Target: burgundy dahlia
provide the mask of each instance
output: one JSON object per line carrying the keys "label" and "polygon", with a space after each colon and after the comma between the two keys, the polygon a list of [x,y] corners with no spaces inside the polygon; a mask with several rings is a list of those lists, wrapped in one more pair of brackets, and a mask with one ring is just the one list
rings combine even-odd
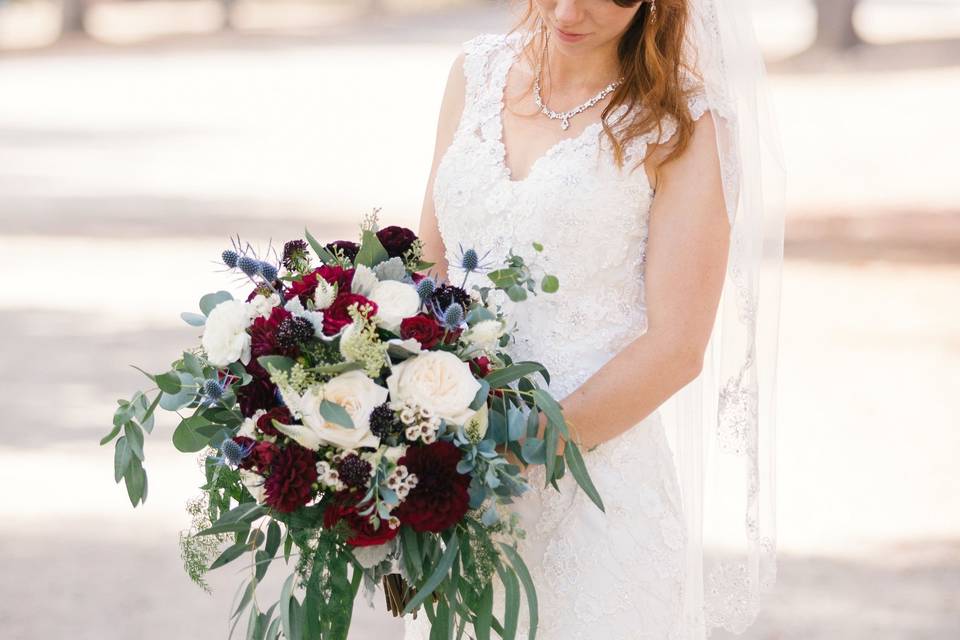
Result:
{"label": "burgundy dahlia", "polygon": [[359,251],[359,245],[355,242],[343,240],[339,240],[326,244],[325,248],[337,255],[338,250],[353,263]]}
{"label": "burgundy dahlia", "polygon": [[[252,417],[257,410],[269,410],[276,406],[276,386],[268,379],[266,371],[252,360],[246,370],[254,376],[252,380],[245,385],[237,387],[237,398],[241,413],[245,417]],[[255,369],[261,371],[262,375],[255,374]]]}
{"label": "burgundy dahlia", "polygon": [[274,419],[283,424],[293,424],[293,419],[287,406],[279,406],[271,409],[258,418],[256,425],[257,429],[264,434],[270,436],[278,436],[282,435],[273,424]]}
{"label": "burgundy dahlia", "polygon": [[292,442],[273,456],[269,474],[265,482],[265,502],[278,511],[288,513],[306,505],[314,494],[313,485],[317,479],[316,456],[314,452]]}
{"label": "burgundy dahlia", "polygon": [[278,306],[272,308],[270,315],[266,317],[260,316],[254,319],[248,330],[251,336],[251,361],[246,370],[253,375],[267,377],[268,373],[258,364],[257,357],[265,355],[282,355],[293,357],[299,356],[299,347],[278,340],[278,335],[282,326],[292,320],[292,314],[284,308]]}
{"label": "burgundy dahlia", "polygon": [[394,515],[418,532],[428,531],[438,533],[459,522],[469,507],[468,487],[470,483],[470,477],[457,471],[456,467],[462,456],[460,450],[450,442],[440,440],[428,445],[419,447],[413,446],[408,448],[405,455],[398,460],[398,464],[406,466],[409,472],[417,476],[417,482],[406,498],[394,511]]}
{"label": "burgundy dahlia", "polygon": [[401,257],[411,246],[417,238],[416,234],[408,228],[392,225],[379,230],[376,234],[378,238],[390,257]]}

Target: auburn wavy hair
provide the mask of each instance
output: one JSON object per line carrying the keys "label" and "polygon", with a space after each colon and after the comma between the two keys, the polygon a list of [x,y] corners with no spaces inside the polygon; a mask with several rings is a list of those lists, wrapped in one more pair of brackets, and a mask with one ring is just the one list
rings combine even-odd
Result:
{"label": "auburn wavy hair", "polygon": [[[664,162],[681,153],[689,145],[695,123],[688,107],[688,98],[694,88],[684,88],[683,76],[686,72],[698,79],[694,66],[686,59],[684,42],[688,18],[687,0],[656,0],[655,18],[651,19],[651,3],[646,0],[608,0],[622,7],[630,7],[643,2],[627,29],[621,37],[617,52],[623,81],[613,92],[601,115],[603,133],[610,137],[616,165],[622,168],[625,161],[625,148],[631,140],[656,130],[661,136],[663,119],[670,115],[678,125]],[[527,0],[524,14],[510,29],[508,33],[537,30],[525,52],[531,68],[536,68],[537,57],[543,46],[544,32],[538,28],[538,13],[533,0]],[[628,107],[622,121],[627,124],[615,133],[607,122],[608,115],[622,104]],[[652,150],[649,145],[636,167],[645,161]],[[527,91],[533,93],[532,79]]]}

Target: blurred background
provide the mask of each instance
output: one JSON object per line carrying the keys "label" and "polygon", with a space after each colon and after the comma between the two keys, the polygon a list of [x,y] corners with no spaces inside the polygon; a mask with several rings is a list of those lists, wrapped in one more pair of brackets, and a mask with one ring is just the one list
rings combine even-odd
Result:
{"label": "blurred background", "polygon": [[[190,524],[183,507],[201,481],[195,460],[172,449],[170,420],[163,416],[148,443],[149,499],[135,512],[111,476],[113,447],[98,447],[116,403],[146,382],[129,364],[160,372],[196,337],[178,313],[195,310],[199,294],[232,285],[215,263],[232,233],[260,248],[300,235],[306,225],[320,238],[351,237],[362,214],[381,206],[381,220],[416,227],[430,168],[439,105],[449,66],[463,41],[481,32],[504,31],[513,21],[506,4],[483,0],[0,0],[0,277],[10,285],[0,304],[0,392],[6,412],[0,442],[0,638],[9,639],[185,640],[224,637],[238,571],[231,566],[211,574],[212,598],[190,583],[181,566],[176,534]],[[757,0],[754,20],[767,60],[789,174],[778,425],[780,579],[770,601],[744,639],[952,640],[960,637],[960,330],[960,119],[960,0]],[[400,625],[382,615],[379,596],[376,611],[359,604],[353,638],[400,639]],[[284,572],[274,567],[260,593],[261,609],[275,600]]]}

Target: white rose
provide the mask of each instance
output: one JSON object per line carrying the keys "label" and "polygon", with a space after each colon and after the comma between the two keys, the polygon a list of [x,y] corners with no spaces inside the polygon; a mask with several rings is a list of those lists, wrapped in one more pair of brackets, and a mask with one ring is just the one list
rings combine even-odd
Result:
{"label": "white rose", "polygon": [[269,317],[274,307],[280,304],[280,297],[275,293],[271,293],[269,297],[257,294],[250,303],[254,310],[255,316],[265,317]]}
{"label": "white rose", "polygon": [[409,401],[432,411],[435,415],[455,424],[462,424],[475,413],[469,407],[481,386],[470,371],[469,366],[453,354],[445,351],[427,351],[394,366],[386,381],[391,399],[398,401]]}
{"label": "white rose", "polygon": [[359,294],[368,297],[379,282],[378,278],[373,270],[367,266],[361,264],[356,265],[351,285],[351,292]]}
{"label": "white rose", "polygon": [[415,288],[408,284],[393,279],[377,283],[371,292],[369,298],[378,305],[377,313],[372,317],[378,324],[390,332],[398,333],[401,321],[405,318],[416,315],[420,306],[420,297]]}
{"label": "white rose", "polygon": [[241,481],[255,499],[257,503],[262,504],[264,501],[265,495],[264,478],[258,474],[252,471],[240,468],[239,472]]}
{"label": "white rose", "polygon": [[[285,425],[276,427],[306,448],[314,450],[325,444],[347,449],[379,446],[379,438],[370,432],[369,417],[374,408],[387,400],[387,390],[377,384],[359,370],[352,370],[335,377],[326,383],[309,388],[303,394],[292,400],[299,412],[303,425]],[[320,409],[323,399],[342,406],[353,422],[353,428],[340,425],[328,420],[321,414]]]}
{"label": "white rose", "polygon": [[201,341],[202,345],[206,352],[208,360],[215,366],[224,367],[237,360],[248,365],[251,355],[251,337],[246,331],[255,313],[254,308],[249,304],[240,300],[225,300],[212,309],[207,319]]}
{"label": "white rose", "polygon": [[463,336],[467,343],[485,351],[490,351],[495,349],[504,331],[504,326],[502,321],[494,319],[480,321],[468,329]]}

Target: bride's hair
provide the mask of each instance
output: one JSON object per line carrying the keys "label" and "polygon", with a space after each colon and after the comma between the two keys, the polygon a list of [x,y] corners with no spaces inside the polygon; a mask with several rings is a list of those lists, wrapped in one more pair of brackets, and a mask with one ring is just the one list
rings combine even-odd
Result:
{"label": "bride's hair", "polygon": [[[651,14],[652,3],[645,0],[621,38],[617,52],[624,81],[615,89],[602,113],[603,132],[610,137],[617,166],[622,167],[625,161],[624,150],[628,141],[656,130],[660,135],[664,117],[672,117],[678,126],[665,161],[682,152],[689,143],[695,123],[687,105],[691,89],[685,88],[684,73],[697,74],[684,56],[684,43],[688,18],[687,0],[656,0],[656,14]],[[536,65],[536,58],[542,49],[544,33],[540,28],[539,13],[532,0],[526,0],[526,12],[508,32],[537,31],[525,53],[533,69]],[[622,104],[626,105],[625,124],[616,134],[606,122],[607,115]],[[640,0],[608,0],[622,7],[635,6]],[[534,87],[531,80],[529,91]],[[646,154],[637,164],[646,159]]]}

